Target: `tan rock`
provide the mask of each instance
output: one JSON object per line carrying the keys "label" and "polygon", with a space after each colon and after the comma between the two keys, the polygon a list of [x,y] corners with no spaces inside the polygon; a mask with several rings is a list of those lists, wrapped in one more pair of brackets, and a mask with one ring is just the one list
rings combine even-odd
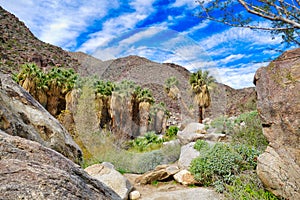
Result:
{"label": "tan rock", "polygon": [[153,182],[154,181],[160,181],[164,180],[168,178],[174,174],[178,172],[178,166],[177,168],[174,166],[171,167],[167,165],[159,165],[152,171],[147,172],[141,176],[137,178],[135,182],[141,184],[148,184]]}
{"label": "tan rock", "polygon": [[130,192],[129,197],[130,200],[135,200],[140,198],[141,196],[140,192],[135,190],[135,191]]}
{"label": "tan rock", "polygon": [[127,200],[130,192],[133,188],[133,187],[126,177],[125,177],[119,172],[115,170],[113,165],[110,163],[108,163],[104,162],[106,163],[92,165],[86,168],[85,171],[94,178],[98,180],[106,185],[118,194],[123,200]]}
{"label": "tan rock", "polygon": [[197,183],[197,182],[194,178],[194,177],[188,170],[184,169],[185,170],[182,170],[174,175],[174,179],[179,183],[183,184],[184,185],[192,185]]}

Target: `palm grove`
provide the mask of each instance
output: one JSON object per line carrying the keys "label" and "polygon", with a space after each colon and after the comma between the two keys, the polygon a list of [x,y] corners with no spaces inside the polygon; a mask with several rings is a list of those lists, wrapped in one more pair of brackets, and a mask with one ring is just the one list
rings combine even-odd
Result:
{"label": "palm grove", "polygon": [[[22,65],[20,73],[14,75],[14,80],[18,83],[46,108],[53,116],[59,115],[64,110],[68,110],[67,105],[72,99],[71,93],[80,87],[78,73],[77,75],[73,69],[66,69],[59,67],[54,67],[47,73],[42,71],[36,64],[30,63]],[[155,100],[150,90],[146,88],[142,88],[131,81],[124,81],[118,84],[110,81],[96,80],[94,83],[95,101],[100,110],[98,114],[99,119],[103,119],[100,122],[101,129],[109,124],[109,104],[112,94],[114,91],[128,95],[129,93],[134,100],[136,109],[135,111],[145,110],[149,111],[152,104],[154,104]],[[216,80],[211,76],[210,76],[208,71],[200,70],[191,74],[189,81],[194,98],[194,100],[199,109],[199,122],[202,123],[203,118],[203,114],[206,108],[210,106],[211,101],[209,91],[210,86]],[[180,91],[178,88],[178,81],[175,77],[171,77],[165,81],[165,89],[168,95],[174,99],[181,99]]]}

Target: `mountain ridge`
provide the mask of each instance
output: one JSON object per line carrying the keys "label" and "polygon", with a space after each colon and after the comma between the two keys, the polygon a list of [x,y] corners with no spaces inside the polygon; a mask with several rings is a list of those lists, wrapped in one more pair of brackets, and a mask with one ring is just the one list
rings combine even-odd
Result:
{"label": "mountain ridge", "polygon": [[[45,71],[54,66],[61,66],[74,69],[82,76],[95,76],[104,79],[114,81],[131,80],[144,87],[151,89],[157,102],[164,102],[167,107],[171,112],[176,113],[183,114],[183,118],[188,117],[190,112],[186,109],[194,107],[194,117],[196,117],[195,109],[197,110],[193,102],[189,88],[188,80],[191,73],[185,68],[179,65],[172,63],[157,63],[148,59],[134,55],[129,56],[106,61],[103,61],[82,52],[68,52],[59,47],[38,40],[30,31],[25,24],[12,14],[0,7],[0,57],[1,71],[8,73],[14,73],[18,72],[21,65],[28,62],[34,62]],[[244,111],[250,110],[247,108],[240,109],[249,98],[253,101],[255,94],[255,88],[236,90],[223,84],[217,83],[217,92],[212,91],[212,104],[211,108],[207,109],[206,117],[214,117],[227,114],[232,115],[236,115]],[[179,82],[178,87],[181,93],[182,101],[170,99],[164,91],[164,86],[166,79],[172,76],[174,76]]]}

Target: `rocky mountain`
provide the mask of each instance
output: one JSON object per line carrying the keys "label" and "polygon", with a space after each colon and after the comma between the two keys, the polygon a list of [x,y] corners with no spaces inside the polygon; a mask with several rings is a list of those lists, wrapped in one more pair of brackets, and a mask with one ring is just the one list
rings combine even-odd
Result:
{"label": "rocky mountain", "polygon": [[[170,63],[157,63],[141,57],[135,56],[131,56],[105,61],[100,60],[81,52],[68,52],[58,47],[43,42],[37,39],[21,21],[12,14],[0,7],[0,62],[2,71],[11,73],[18,71],[21,64],[29,62],[34,62],[39,66],[43,68],[49,68],[52,66],[61,66],[74,68],[81,76],[97,76],[103,79],[118,81],[129,79],[139,84],[152,90],[154,96],[157,102],[164,102],[171,112],[186,119],[195,120],[197,107],[193,102],[188,82],[190,72],[181,66]],[[212,97],[212,106],[206,111],[206,117],[214,117],[222,114],[231,115],[235,115],[255,108],[255,92],[254,88],[235,90],[223,84],[218,84],[211,93]],[[173,75],[179,82],[178,88],[180,92],[181,99],[176,100],[169,98],[164,90],[165,81]]]}
{"label": "rocky mountain", "polygon": [[21,64],[29,62],[35,62],[39,66],[43,68],[48,68],[55,65],[74,68],[74,69],[78,69],[79,63],[74,59],[69,56],[68,53],[61,48],[41,41],[36,38],[25,25],[25,24],[12,14],[4,10],[0,5],[0,58],[1,70],[9,73],[18,71]]}

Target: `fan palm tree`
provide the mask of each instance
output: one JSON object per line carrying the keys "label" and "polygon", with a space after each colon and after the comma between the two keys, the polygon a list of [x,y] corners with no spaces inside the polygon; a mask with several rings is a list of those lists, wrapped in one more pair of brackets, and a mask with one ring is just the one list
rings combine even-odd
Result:
{"label": "fan palm tree", "polygon": [[198,105],[199,109],[199,123],[202,123],[203,118],[203,114],[205,110],[205,108],[209,107],[211,103],[211,100],[208,87],[214,82],[215,82],[215,78],[213,76],[209,75],[209,72],[208,71],[204,71],[200,70],[196,72],[191,74],[189,81],[190,85],[191,85],[191,89],[194,95],[195,95],[194,98],[195,103]]}
{"label": "fan palm tree", "polygon": [[179,95],[180,97],[180,92],[177,86],[179,85],[179,81],[176,79],[177,78],[173,76],[169,78],[165,81],[165,83],[164,87],[165,91],[170,98],[174,99],[178,99]]}
{"label": "fan palm tree", "polygon": [[111,118],[110,108],[111,102],[110,104],[112,93],[115,89],[116,86],[114,82],[108,81],[99,80],[94,83],[95,99],[96,106],[97,110],[98,122],[101,128],[103,128],[108,125],[110,124]]}

